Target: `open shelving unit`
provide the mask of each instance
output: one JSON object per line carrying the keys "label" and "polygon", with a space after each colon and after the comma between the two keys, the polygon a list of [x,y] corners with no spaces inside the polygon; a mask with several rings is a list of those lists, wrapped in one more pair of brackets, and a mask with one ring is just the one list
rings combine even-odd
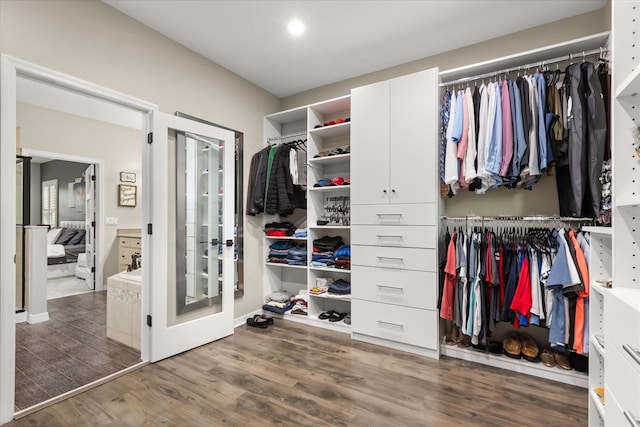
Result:
{"label": "open shelving unit", "polygon": [[[308,290],[314,287],[317,278],[328,278],[350,280],[350,270],[310,266],[313,240],[325,236],[341,236],[345,244],[350,244],[350,224],[343,222],[317,226],[318,219],[324,219],[326,203],[330,197],[343,197],[345,204],[350,193],[350,185],[318,187],[312,187],[321,178],[349,177],[351,153],[331,155],[325,155],[338,148],[346,149],[350,143],[350,112],[350,96],[341,97],[266,116],[264,122],[264,135],[267,142],[271,138],[283,138],[289,135],[307,139],[307,211],[296,210],[292,216],[285,219],[293,222],[303,216],[307,219],[308,237],[300,238],[285,236],[265,236],[265,255],[270,243],[279,240],[289,240],[298,243],[307,242],[308,266],[296,266],[265,262],[266,271],[264,285],[264,295],[280,290],[285,290],[295,295],[301,290]],[[333,310],[350,313],[350,298],[333,297],[327,294],[315,295],[309,294],[308,316],[285,313],[282,318],[342,332],[350,332],[350,326],[342,321],[334,322],[319,319],[318,315],[324,311]],[[281,220],[278,216],[265,216],[265,223]],[[329,125],[339,119],[346,121]]]}

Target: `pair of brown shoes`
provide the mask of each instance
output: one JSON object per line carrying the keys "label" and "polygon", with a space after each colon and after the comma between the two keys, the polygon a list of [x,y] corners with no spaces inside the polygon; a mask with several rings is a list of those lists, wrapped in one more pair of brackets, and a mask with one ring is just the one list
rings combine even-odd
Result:
{"label": "pair of brown shoes", "polygon": [[452,323],[452,325],[445,337],[445,341],[446,345],[450,345],[451,346],[456,345],[462,348],[469,347],[471,344],[471,337],[463,333],[459,330],[458,326]]}
{"label": "pair of brown shoes", "polygon": [[558,366],[563,369],[568,370],[572,370],[572,368],[569,359],[565,354],[548,349],[543,349],[540,358],[542,362],[545,366],[551,367]]}
{"label": "pair of brown shoes", "polygon": [[503,353],[509,357],[518,359],[523,358],[528,361],[533,362],[538,362],[539,348],[536,342],[530,335],[523,333],[518,334],[514,331],[510,331],[505,336],[503,340]]}

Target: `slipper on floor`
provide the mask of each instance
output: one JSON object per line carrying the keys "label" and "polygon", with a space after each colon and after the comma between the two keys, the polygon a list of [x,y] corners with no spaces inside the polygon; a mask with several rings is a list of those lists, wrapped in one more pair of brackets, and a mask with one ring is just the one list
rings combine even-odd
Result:
{"label": "slipper on floor", "polygon": [[[267,319],[261,317],[261,315],[256,315],[252,318],[247,318],[246,321],[247,325],[252,327],[263,328],[267,328],[269,324]],[[270,320],[273,321],[273,319]]]}
{"label": "slipper on floor", "polygon": [[[262,315],[256,315],[254,316],[254,320],[256,320],[256,317],[266,320],[267,324],[268,325],[272,325],[274,324],[274,320],[273,317],[267,316],[266,317],[263,313]],[[260,320],[259,318],[258,321]]]}

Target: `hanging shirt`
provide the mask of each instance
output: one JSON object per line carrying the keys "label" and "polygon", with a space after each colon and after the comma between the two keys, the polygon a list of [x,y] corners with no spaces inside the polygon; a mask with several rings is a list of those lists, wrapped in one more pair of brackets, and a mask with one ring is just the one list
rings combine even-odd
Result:
{"label": "hanging shirt", "polygon": [[466,88],[465,93],[469,113],[468,134],[468,142],[465,155],[464,168],[464,176],[466,181],[469,182],[473,180],[477,177],[476,162],[476,157],[477,153],[476,148],[477,143],[476,124],[475,118],[476,114],[474,104],[473,96],[470,88]]}
{"label": "hanging shirt", "polygon": [[512,165],[511,176],[516,177],[520,175],[521,169],[521,162],[526,150],[526,144],[522,113],[522,101],[520,95],[520,91],[515,81],[511,81],[511,86],[513,91],[515,111],[511,111],[514,117],[516,125],[513,136],[514,138],[514,153]]}
{"label": "hanging shirt", "polygon": [[452,139],[456,144],[461,140],[462,136],[464,123],[463,118],[463,94],[462,90],[458,90],[456,94],[456,114],[454,118],[450,118],[450,120],[453,120]]}
{"label": "hanging shirt", "polygon": [[584,299],[589,296],[589,273],[584,253],[582,251],[576,238],[575,231],[569,230],[568,236],[571,243],[576,251],[576,256],[579,270],[584,280],[584,291],[577,291],[578,298],[576,302],[574,337],[573,349],[579,354],[582,354],[584,349],[584,332],[585,320]]}
{"label": "hanging shirt", "polygon": [[[482,179],[486,173],[485,164],[486,166],[486,138],[488,122],[489,98],[488,87],[482,84],[480,91],[480,101],[479,122],[477,154],[477,176]],[[486,188],[477,188],[476,193],[481,194],[486,192]]]}
{"label": "hanging shirt", "polygon": [[539,252],[533,248],[530,248],[531,264],[530,263],[531,277],[531,298],[532,304],[530,309],[531,315],[530,323],[536,325],[540,326],[540,320],[545,318],[543,307],[542,295],[540,285]]}
{"label": "hanging shirt", "polygon": [[523,260],[515,295],[511,304],[510,309],[523,316],[528,318],[530,314],[530,310],[532,305],[531,290],[531,283],[529,261],[528,257],[525,254]]}
{"label": "hanging shirt", "polygon": [[511,98],[509,90],[510,82],[506,80],[500,82],[502,105],[502,163],[498,174],[504,177],[508,175],[508,171],[513,153],[513,127],[511,107]]}
{"label": "hanging shirt", "polygon": [[456,192],[457,188],[458,172],[458,163],[456,155],[457,148],[457,144],[453,139],[453,122],[455,121],[457,114],[457,101],[455,92],[451,92],[450,116],[446,133],[447,140],[445,160],[445,183],[452,186],[452,191]]}
{"label": "hanging shirt", "polygon": [[526,76],[529,86],[529,96],[531,120],[531,127],[529,131],[529,158],[528,165],[530,170],[529,175],[533,177],[539,176],[541,174],[539,160],[539,145],[537,105],[538,100],[537,97],[537,88],[535,79],[530,76]]}
{"label": "hanging shirt", "polygon": [[546,81],[543,74],[538,72],[533,75],[536,82],[537,94],[537,110],[538,132],[539,156],[539,167],[541,171],[546,170],[549,159],[550,154],[553,161],[553,156],[550,149],[550,146],[547,140],[546,121],[546,107],[547,103],[546,94]]}
{"label": "hanging shirt", "polygon": [[494,83],[492,93],[494,98],[490,108],[493,108],[493,126],[489,140],[489,147],[487,157],[486,172],[495,175],[499,175],[502,162],[502,136],[503,132],[502,125],[502,100],[501,89],[500,87],[503,82],[498,83]]}
{"label": "hanging shirt", "polygon": [[463,122],[462,135],[457,147],[457,157],[459,161],[459,183],[461,188],[467,188],[468,186],[464,176],[465,168],[466,152],[468,144],[469,128],[469,109],[468,100],[465,92],[459,92],[462,103]]}
{"label": "hanging shirt", "polygon": [[454,293],[456,282],[456,234],[454,233],[451,237],[447,253],[447,263],[445,267],[445,279],[442,302],[441,304],[440,317],[447,320],[453,320],[453,315]]}
{"label": "hanging shirt", "polygon": [[449,121],[450,106],[451,94],[449,91],[445,91],[443,95],[441,106],[441,142],[439,162],[439,175],[442,182],[445,182],[445,161],[447,141],[447,129]]}

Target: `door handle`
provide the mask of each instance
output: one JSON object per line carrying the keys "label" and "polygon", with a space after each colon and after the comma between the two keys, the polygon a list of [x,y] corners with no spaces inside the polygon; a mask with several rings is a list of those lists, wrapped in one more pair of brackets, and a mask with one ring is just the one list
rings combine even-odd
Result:
{"label": "door handle", "polygon": [[219,243],[218,239],[214,239],[216,238],[212,239],[210,244],[213,246],[217,245]]}
{"label": "door handle", "polygon": [[234,243],[233,240],[229,239],[227,240],[226,241],[226,246],[229,247],[233,246]]}

